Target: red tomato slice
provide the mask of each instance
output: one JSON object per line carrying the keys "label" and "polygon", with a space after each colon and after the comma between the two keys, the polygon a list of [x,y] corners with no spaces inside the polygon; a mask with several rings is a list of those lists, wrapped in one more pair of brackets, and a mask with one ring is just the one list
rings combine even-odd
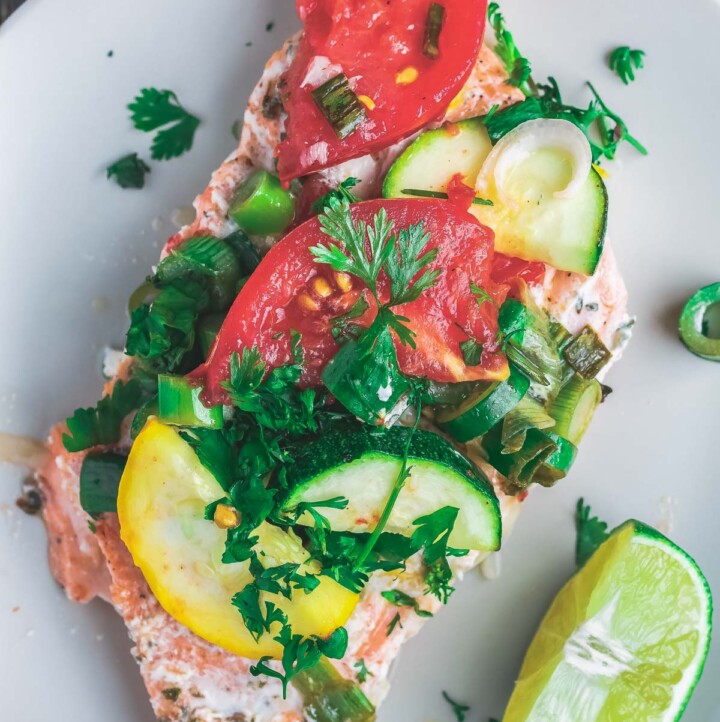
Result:
{"label": "red tomato slice", "polygon": [[[493,233],[469,214],[444,200],[374,200],[352,205],[352,218],[370,223],[379,210],[384,207],[396,231],[421,221],[430,236],[426,249],[437,248],[439,253],[431,266],[442,271],[437,283],[417,300],[396,308],[398,314],[407,317],[416,337],[415,350],[396,341],[399,364],[405,373],[444,382],[501,379],[508,375],[507,361],[497,344],[497,307],[505,298],[508,287],[492,281]],[[378,311],[368,289],[356,278],[334,272],[328,265],[315,263],[310,247],[333,242],[322,231],[316,217],[297,227],[271,249],[240,292],[228,314],[206,363],[190,375],[205,387],[204,398],[209,404],[228,403],[228,396],[221,383],[228,378],[231,354],[256,346],[270,369],[291,362],[290,330],[301,332],[305,366],[302,384],[315,387],[321,383],[322,370],[339,349],[331,333],[333,319],[347,311],[363,293],[371,308],[355,322],[368,327]],[[481,365],[466,367],[459,344],[472,337],[484,346]],[[471,291],[471,282],[487,291],[495,301],[479,303]],[[381,301],[388,299],[388,279],[382,275],[378,284]]]}
{"label": "red tomato slice", "polygon": [[[288,115],[285,140],[278,147],[278,172],[284,182],[387,147],[442,116],[469,76],[478,56],[485,26],[487,0],[441,0],[446,14],[439,41],[440,56],[433,60],[423,54],[425,27],[431,0],[297,0],[298,13],[304,24],[304,33],[283,84],[283,104]],[[366,105],[366,118],[356,130],[341,141],[313,98],[311,92],[340,72],[344,73],[355,93]]]}

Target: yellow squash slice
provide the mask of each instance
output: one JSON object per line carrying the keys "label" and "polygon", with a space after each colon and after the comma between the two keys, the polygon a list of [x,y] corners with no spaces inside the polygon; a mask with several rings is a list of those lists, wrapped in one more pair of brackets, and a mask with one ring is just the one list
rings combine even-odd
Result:
{"label": "yellow squash slice", "polygon": [[[205,506],[225,495],[222,488],[200,462],[193,449],[174,429],[151,418],[134,443],[120,484],[118,510],[122,538],[162,607],[174,618],[202,638],[238,655],[253,659],[266,655],[280,657],[283,648],[272,638],[279,630],[279,626],[256,642],[244,625],[241,614],[231,603],[232,596],[252,581],[247,562],[226,564],[221,561],[227,533],[204,517]],[[295,589],[291,601],[280,595],[261,593],[261,605],[266,598],[285,612],[294,634],[327,636],[346,622],[357,603],[358,596],[323,575],[318,587],[309,594]],[[302,564],[301,571],[316,573],[298,537],[265,523],[257,528],[259,560],[267,567],[289,562]]]}

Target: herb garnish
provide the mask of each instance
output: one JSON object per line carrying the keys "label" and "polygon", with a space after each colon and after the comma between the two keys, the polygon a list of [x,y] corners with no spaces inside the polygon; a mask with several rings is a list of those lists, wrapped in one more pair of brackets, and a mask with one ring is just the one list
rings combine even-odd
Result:
{"label": "herb garnish", "polygon": [[575,522],[577,534],[576,545],[576,564],[581,567],[592,555],[601,544],[608,538],[607,523],[601,520],[597,517],[590,516],[591,512],[590,506],[584,504],[584,499],[580,498],[577,503],[575,517]]}
{"label": "herb garnish", "polygon": [[453,712],[458,722],[463,722],[466,718],[465,713],[470,710],[470,706],[458,703],[451,698],[447,693],[448,692],[443,691],[442,694],[443,698],[451,705]]}
{"label": "herb garnish", "polygon": [[518,86],[527,97],[525,101],[502,110],[492,109],[487,115],[484,121],[493,144],[515,127],[526,121],[541,118],[563,119],[575,124],[588,138],[595,163],[604,158],[611,160],[615,157],[619,145],[626,141],[644,156],[648,152],[641,143],[630,134],[624,120],[607,106],[590,82],[587,83],[594,98],[586,108],[575,107],[564,103],[557,83],[551,76],[545,84],[537,83],[531,78],[529,61],[520,52],[505,25],[504,18],[500,13],[498,3],[491,2],[488,9],[488,17],[498,37],[496,52],[503,62],[510,77],[509,83]]}
{"label": "herb garnish", "polygon": [[145,175],[152,169],[135,153],[131,153],[121,158],[107,167],[107,179],[113,178],[121,188],[128,189],[143,189],[145,182]]}
{"label": "herb garnish", "polygon": [[337,187],[321,197],[312,204],[311,213],[318,214],[324,212],[330,205],[329,201],[334,198],[340,201],[346,201],[349,203],[354,203],[360,200],[351,190],[360,183],[359,179],[352,177],[348,177],[340,183]]}
{"label": "herb garnish", "polygon": [[621,46],[614,49],[610,55],[608,61],[610,69],[614,71],[622,81],[626,85],[635,80],[635,69],[642,69],[644,66],[644,61],[645,52],[638,49],[632,49],[628,46]]}
{"label": "herb garnish", "polygon": [[131,119],[136,129],[147,132],[158,130],[152,142],[151,155],[154,160],[165,160],[182,155],[192,147],[195,133],[201,121],[185,109],[180,103],[175,93],[169,90],[160,90],[151,87],[142,89],[140,93],[128,107],[131,112]]}
{"label": "herb garnish", "polygon": [[396,589],[392,590],[388,590],[381,593],[381,596],[391,604],[398,607],[411,607],[419,617],[428,618],[433,616],[432,612],[422,609],[419,604],[417,599],[406,593],[399,590]]}
{"label": "herb garnish", "polygon": [[399,612],[394,615],[394,616],[388,625],[386,632],[386,636],[390,636],[398,625],[402,630],[403,626],[401,622],[401,617]]}
{"label": "herb garnish", "polygon": [[364,659],[360,659],[352,666],[358,670],[356,677],[358,683],[363,684],[366,680],[368,676],[374,676],[374,674],[367,669]]}

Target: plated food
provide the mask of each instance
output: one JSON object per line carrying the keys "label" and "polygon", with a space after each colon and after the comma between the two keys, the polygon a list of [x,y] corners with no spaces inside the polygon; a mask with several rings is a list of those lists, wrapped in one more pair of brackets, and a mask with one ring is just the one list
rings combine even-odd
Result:
{"label": "plated food", "polygon": [[538,90],[512,53],[495,7],[490,12],[501,42],[496,54],[482,43],[485,4],[409,2],[368,16],[365,2],[346,15],[333,14],[334,3],[298,3],[305,30],[274,56],[253,95],[239,146],[197,201],[197,221],[169,240],[157,269],[132,299],[126,352],[98,408],[79,411],[53,433],[53,462],[40,474],[46,524],[61,544],[51,546],[54,572],[73,599],[110,598],[128,625],[154,708],[159,718],[290,720],[303,718],[370,719],[387,690],[389,666],[401,645],[447,602],[459,577],[501,546],[532,484],[553,485],[568,474],[587,426],[606,392],[600,380],[629,337],[625,290],[605,237],[608,197],[597,161],[612,154],[625,126],[592,145],[577,110],[563,104],[556,86]]}

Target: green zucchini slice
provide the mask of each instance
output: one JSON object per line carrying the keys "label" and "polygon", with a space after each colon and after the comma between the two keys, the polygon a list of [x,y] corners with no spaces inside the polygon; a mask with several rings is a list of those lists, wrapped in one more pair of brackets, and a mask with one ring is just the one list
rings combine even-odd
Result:
{"label": "green zucchini slice", "polygon": [[720,338],[712,338],[708,332],[706,315],[710,307],[720,302],[720,283],[714,283],[698,290],[689,300],[684,307],[680,318],[679,327],[680,337],[690,351],[699,357],[720,363]]}
{"label": "green zucchini slice", "polygon": [[[334,531],[364,533],[373,531],[383,511],[401,467],[410,429],[401,426],[385,430],[358,429],[331,433],[318,440],[305,444],[293,453],[295,463],[288,468],[289,494],[283,505],[283,512],[292,512],[299,503],[320,502],[339,497],[347,498],[348,503],[345,509],[318,508]],[[385,531],[411,536],[415,530],[414,520],[448,506],[457,507],[460,511],[449,541],[451,547],[478,550],[495,550],[500,547],[502,526],[498,500],[489,481],[445,439],[429,431],[416,430],[410,442],[408,451],[410,474],[391,513]],[[315,521],[308,512],[299,517],[299,524],[313,526]]]}
{"label": "green zucchini slice", "polygon": [[445,192],[450,181],[455,174],[460,174],[468,185],[473,186],[483,163],[493,148],[482,118],[472,118],[455,124],[448,124],[421,134],[401,155],[390,168],[383,185],[383,196],[387,198],[408,198],[414,195],[402,192],[407,189],[417,189],[434,192]]}
{"label": "green zucchini slice", "polygon": [[522,399],[528,391],[530,384],[530,379],[511,365],[509,379],[484,386],[478,386],[475,392],[457,406],[440,409],[436,415],[436,420],[441,428],[457,441],[465,443],[484,434],[505,417]]}

